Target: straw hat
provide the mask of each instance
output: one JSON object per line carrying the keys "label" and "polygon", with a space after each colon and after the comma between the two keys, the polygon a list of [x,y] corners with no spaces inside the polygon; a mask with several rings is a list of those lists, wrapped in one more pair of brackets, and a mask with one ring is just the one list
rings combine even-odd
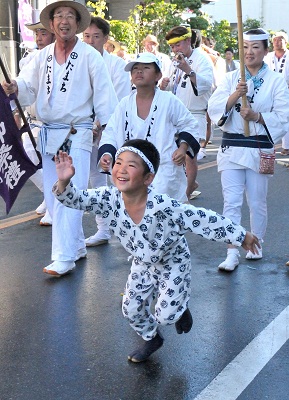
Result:
{"label": "straw hat", "polygon": [[53,32],[50,27],[50,17],[49,19],[50,12],[59,7],[70,7],[74,9],[79,13],[80,17],[79,25],[76,34],[83,32],[90,24],[91,16],[88,10],[85,5],[85,0],[55,0],[48,5],[41,11],[40,16],[40,20],[43,25],[48,31]]}
{"label": "straw hat", "polygon": [[119,42],[118,42],[111,36],[110,36],[106,43],[110,44],[114,46],[114,53],[116,53],[120,50],[120,46],[121,47]]}
{"label": "straw hat", "polygon": [[146,36],[147,37],[143,39],[142,43],[143,45],[147,42],[151,42],[157,45],[158,46],[159,44],[157,39],[156,36],[152,35],[153,34],[149,34]]}
{"label": "straw hat", "polygon": [[38,23],[28,23],[24,25],[28,28],[28,29],[33,31],[35,32],[37,30],[46,30],[46,29],[42,24],[41,22],[36,22]]}

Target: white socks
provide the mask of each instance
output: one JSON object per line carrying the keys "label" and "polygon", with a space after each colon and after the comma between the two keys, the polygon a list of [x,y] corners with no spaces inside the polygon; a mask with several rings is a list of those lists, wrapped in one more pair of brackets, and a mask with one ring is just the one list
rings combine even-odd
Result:
{"label": "white socks", "polygon": [[229,248],[227,251],[227,257],[218,267],[219,270],[230,271],[232,271],[238,266],[239,262],[239,257],[240,255],[238,249],[233,248]]}
{"label": "white socks", "polygon": [[257,260],[262,258],[262,247],[257,249],[258,250],[258,254],[255,254],[253,253],[249,250],[246,255],[246,259],[249,260]]}

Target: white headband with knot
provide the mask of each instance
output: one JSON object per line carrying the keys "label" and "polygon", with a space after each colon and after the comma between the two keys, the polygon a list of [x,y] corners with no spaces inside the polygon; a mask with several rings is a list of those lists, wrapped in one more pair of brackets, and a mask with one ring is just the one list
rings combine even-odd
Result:
{"label": "white headband with knot", "polygon": [[116,152],[115,159],[117,159],[119,155],[123,152],[128,151],[130,151],[139,155],[147,165],[151,173],[155,174],[155,170],[152,163],[149,160],[144,154],[143,152],[136,148],[131,146],[126,146],[122,147]]}
{"label": "white headband with knot", "polygon": [[265,32],[261,34],[247,34],[246,31],[243,35],[243,39],[248,41],[252,41],[267,40],[269,39],[269,33],[267,32]]}

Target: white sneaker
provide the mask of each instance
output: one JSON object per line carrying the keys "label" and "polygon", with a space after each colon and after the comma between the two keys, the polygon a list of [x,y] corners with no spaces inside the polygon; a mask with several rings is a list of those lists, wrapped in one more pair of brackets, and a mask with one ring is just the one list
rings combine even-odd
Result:
{"label": "white sneaker", "polygon": [[54,276],[62,276],[70,272],[75,268],[75,264],[74,261],[55,261],[43,269],[43,272]]}
{"label": "white sneaker", "polygon": [[35,212],[39,215],[44,214],[46,211],[46,203],[44,199],[43,202],[36,208]]}
{"label": "white sneaker", "polygon": [[39,223],[42,226],[51,226],[52,224],[52,219],[50,215],[48,210],[47,209],[45,214],[41,219]]}
{"label": "white sneaker", "polygon": [[86,246],[89,247],[97,246],[103,244],[108,243],[108,241],[111,237],[109,231],[103,231],[105,232],[97,231],[98,232],[94,235],[89,237],[90,238],[85,239]]}
{"label": "white sneaker", "polygon": [[206,149],[201,147],[199,151],[197,156],[197,160],[200,160],[206,157]]}
{"label": "white sneaker", "polygon": [[239,251],[236,249],[228,249],[227,252],[227,257],[218,267],[219,270],[230,271],[234,271],[234,270],[239,264]]}
{"label": "white sneaker", "polygon": [[262,247],[260,250],[258,247],[257,252],[258,250],[258,254],[255,254],[253,253],[249,250],[246,255],[246,259],[249,260],[255,260],[262,259]]}
{"label": "white sneaker", "polygon": [[86,248],[81,248],[83,249],[79,249],[77,255],[75,259],[75,262],[79,260],[87,257],[87,252]]}

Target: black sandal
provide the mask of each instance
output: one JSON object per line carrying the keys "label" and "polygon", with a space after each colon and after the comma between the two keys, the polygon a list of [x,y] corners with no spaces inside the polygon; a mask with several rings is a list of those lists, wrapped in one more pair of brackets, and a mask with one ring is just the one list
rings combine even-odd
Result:
{"label": "black sandal", "polygon": [[148,341],[144,341],[146,342],[140,347],[129,355],[128,354],[128,359],[131,361],[136,363],[146,361],[149,357],[150,355],[156,351],[161,347],[162,347],[164,340],[163,336],[161,335],[159,331],[158,330],[156,336],[152,339]]}
{"label": "black sandal", "polygon": [[193,323],[193,319],[189,309],[187,308],[184,312],[180,318],[175,324],[176,330],[178,334],[187,333],[191,330]]}

